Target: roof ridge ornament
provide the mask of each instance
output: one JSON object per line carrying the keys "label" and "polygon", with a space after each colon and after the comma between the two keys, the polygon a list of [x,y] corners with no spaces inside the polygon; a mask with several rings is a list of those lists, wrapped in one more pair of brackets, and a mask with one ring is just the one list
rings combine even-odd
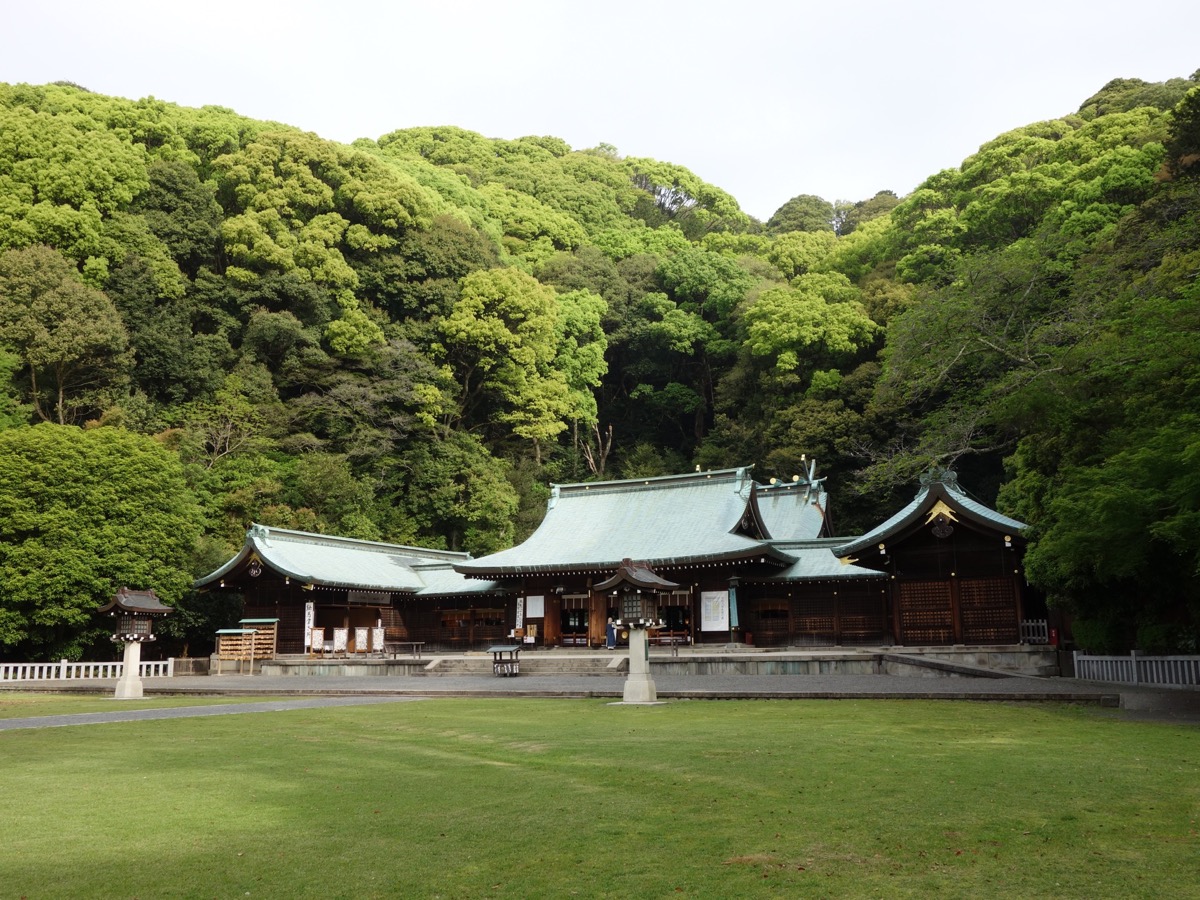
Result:
{"label": "roof ridge ornament", "polygon": [[927,487],[935,483],[941,483],[951,490],[959,491],[957,474],[955,470],[949,467],[932,466],[920,475],[919,481],[920,485]]}
{"label": "roof ridge ornament", "polygon": [[935,503],[926,514],[925,523],[928,524],[938,518],[943,518],[947,520],[957,522],[958,518],[954,510],[943,500],[939,499]]}

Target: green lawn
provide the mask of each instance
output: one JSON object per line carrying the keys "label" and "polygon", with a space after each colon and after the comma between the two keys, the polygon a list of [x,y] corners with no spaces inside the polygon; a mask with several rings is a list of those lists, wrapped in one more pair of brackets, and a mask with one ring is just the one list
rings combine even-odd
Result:
{"label": "green lawn", "polygon": [[1122,721],[1118,714],[1068,707],[901,701],[676,702],[657,707],[620,707],[597,700],[439,699],[419,702],[0,733],[0,896],[37,898],[550,897],[1195,897],[1200,890],[1200,728]]}

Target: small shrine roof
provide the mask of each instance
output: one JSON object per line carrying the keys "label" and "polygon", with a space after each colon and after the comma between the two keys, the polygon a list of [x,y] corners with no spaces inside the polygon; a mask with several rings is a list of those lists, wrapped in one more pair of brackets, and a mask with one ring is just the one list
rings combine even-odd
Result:
{"label": "small shrine roof", "polygon": [[1026,525],[966,496],[951,474],[940,480],[933,480],[921,487],[913,501],[887,520],[865,534],[836,546],[833,551],[838,557],[846,557],[905,533],[922,522],[939,502],[965,521],[983,529],[1002,532],[1017,537]]}
{"label": "small shrine roof", "polygon": [[111,600],[97,611],[101,613],[109,612],[114,610],[131,614],[154,615],[165,615],[173,611],[173,607],[163,604],[152,589],[143,591],[121,587]]}
{"label": "small shrine roof", "polygon": [[622,561],[615,574],[608,579],[595,585],[594,589],[598,591],[607,591],[616,587],[622,583],[627,583],[641,589],[655,591],[668,591],[680,587],[679,584],[660,577],[649,567],[642,563],[627,559]]}

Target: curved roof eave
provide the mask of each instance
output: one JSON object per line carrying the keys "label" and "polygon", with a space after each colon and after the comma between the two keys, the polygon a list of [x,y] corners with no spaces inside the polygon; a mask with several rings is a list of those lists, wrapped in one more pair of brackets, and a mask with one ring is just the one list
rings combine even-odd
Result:
{"label": "curved roof eave", "polygon": [[[785,565],[795,563],[795,558],[767,544],[761,544],[754,547],[727,553],[703,554],[683,557],[639,558],[638,562],[653,568],[665,568],[684,567],[697,564],[753,561],[756,557]],[[454,570],[469,578],[479,578],[497,576],[560,574],[575,572],[611,572],[620,567],[623,560],[578,563],[520,565],[480,568],[472,568],[470,564],[455,565]]]}
{"label": "curved roof eave", "polygon": [[[464,562],[470,558],[468,554],[359,541],[253,525],[247,532],[243,545],[231,559],[215,571],[192,582],[196,590],[208,587],[242,570],[250,559],[256,558],[277,574],[308,585],[337,589],[378,591],[413,595],[438,582],[435,572],[453,573],[452,562]],[[453,578],[461,580],[462,576],[454,572]],[[456,587],[447,593],[460,593]],[[304,565],[306,558],[312,565]]]}
{"label": "curved roof eave", "polygon": [[966,497],[959,491],[951,489],[941,482],[934,482],[921,488],[915,499],[894,515],[864,535],[831,549],[838,557],[845,557],[878,543],[883,542],[912,527],[939,501],[943,501],[967,521],[977,526],[993,530],[1004,530],[1019,531],[1028,526]]}
{"label": "curved roof eave", "polygon": [[194,580],[192,585],[193,589],[199,589],[220,580],[236,569],[249,558],[254,551],[244,543],[237,553],[228,561],[220,567],[207,575]]}
{"label": "curved roof eave", "polygon": [[741,580],[753,583],[768,583],[840,580],[879,580],[888,577],[885,573],[844,562],[834,551],[842,538],[820,538],[800,541],[776,542],[776,546],[790,554],[796,560],[793,564],[777,572],[747,576]]}

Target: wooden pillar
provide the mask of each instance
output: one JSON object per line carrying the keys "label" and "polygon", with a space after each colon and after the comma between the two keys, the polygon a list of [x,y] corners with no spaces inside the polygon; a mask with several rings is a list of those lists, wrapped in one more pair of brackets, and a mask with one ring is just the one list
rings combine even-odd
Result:
{"label": "wooden pillar", "polygon": [[590,591],[589,609],[588,646],[603,646],[606,640],[606,630],[608,614],[608,596],[602,592]]}
{"label": "wooden pillar", "polygon": [[894,576],[888,579],[886,590],[886,602],[891,611],[893,639],[898,645],[905,645],[905,640],[901,626],[901,618],[899,606],[899,593],[897,589],[897,583]]}
{"label": "wooden pillar", "polygon": [[545,615],[543,621],[543,644],[548,647],[559,644],[561,640],[562,602],[562,596],[552,591],[545,596],[544,605]]}
{"label": "wooden pillar", "polygon": [[955,644],[964,644],[963,633],[960,583],[956,573],[948,579],[949,587],[952,622],[953,640]]}

